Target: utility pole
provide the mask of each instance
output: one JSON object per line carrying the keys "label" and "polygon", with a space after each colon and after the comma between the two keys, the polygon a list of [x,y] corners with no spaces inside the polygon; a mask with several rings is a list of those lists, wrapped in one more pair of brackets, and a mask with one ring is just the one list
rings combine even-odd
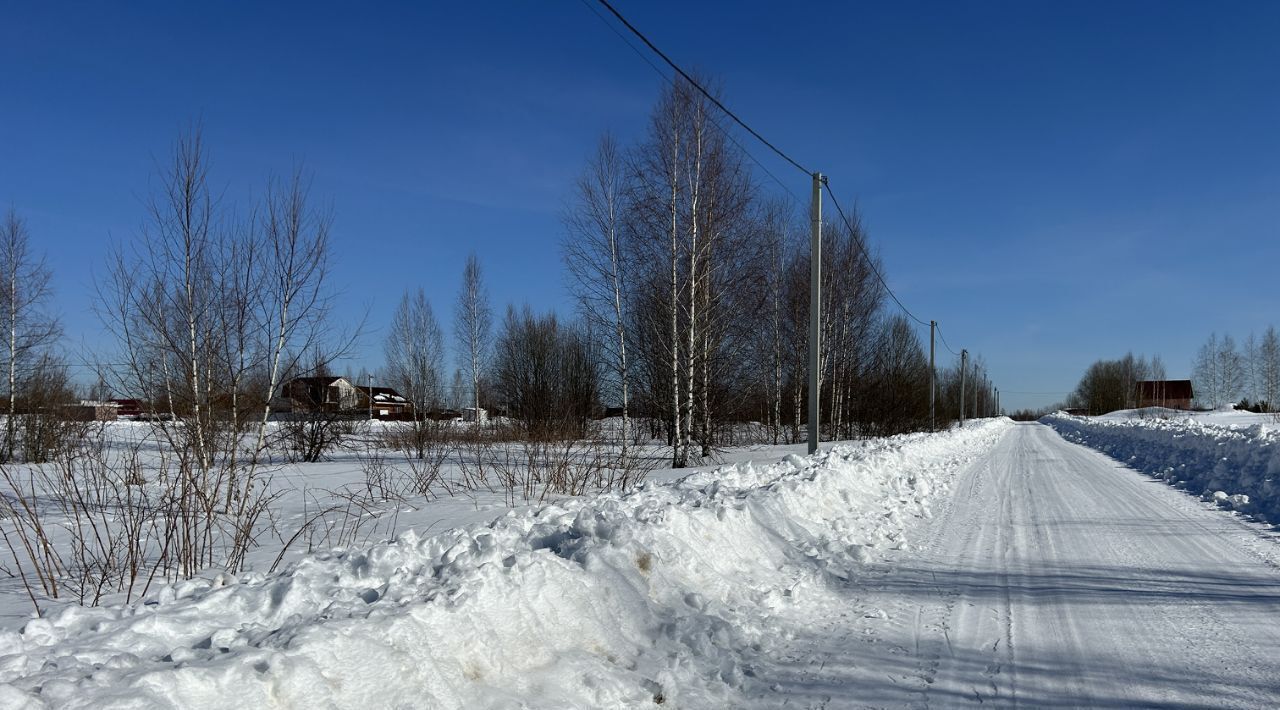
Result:
{"label": "utility pole", "polygon": [[965,389],[967,365],[967,350],[962,348],[961,355],[960,404],[960,426],[963,427],[965,419]]}
{"label": "utility pole", "polygon": [[931,429],[937,431],[936,420],[936,378],[935,355],[935,338],[936,320],[930,320],[930,355],[929,359],[930,377],[930,415]]}
{"label": "utility pole", "polygon": [[811,217],[811,268],[809,348],[808,419],[808,454],[817,453],[819,437],[820,394],[819,387],[821,296],[821,188],[825,178],[815,171],[812,175]]}
{"label": "utility pole", "polygon": [[370,423],[370,430],[372,430],[373,412],[373,386],[372,373],[367,373],[368,397],[368,412]]}
{"label": "utility pole", "polygon": [[994,389],[995,396],[995,416],[1001,416],[1000,400],[998,387]]}

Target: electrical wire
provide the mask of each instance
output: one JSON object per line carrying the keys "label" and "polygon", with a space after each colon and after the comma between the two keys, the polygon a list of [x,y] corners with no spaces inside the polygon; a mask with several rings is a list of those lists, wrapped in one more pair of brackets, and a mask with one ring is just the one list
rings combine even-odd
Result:
{"label": "electrical wire", "polygon": [[[697,90],[728,117],[771,151],[788,163],[807,175],[815,174],[765,138],[729,109],[663,52],[606,0],[596,0],[602,5],[637,38],[682,78]],[[728,129],[711,117],[711,124],[719,129],[725,137],[744,153],[767,175],[790,195],[799,206],[803,207],[804,203],[796,193],[738,141]],[[872,272],[895,304],[915,323],[927,327],[931,325],[911,312],[889,286],[860,239],[854,239]],[[581,0],[600,20],[647,64],[666,81],[674,86],[676,82],[655,64],[621,32],[592,6],[589,0]],[[853,227],[825,177],[821,182],[846,227],[853,234]],[[934,324],[945,348],[954,356],[959,357],[959,353],[952,349],[942,335],[941,326]]]}
{"label": "electrical wire", "polygon": [[960,354],[951,348],[947,342],[942,332],[941,324],[935,324],[936,331],[945,349],[949,351],[954,357],[960,357]]}
{"label": "electrical wire", "polygon": [[620,22],[684,79],[730,118],[764,145],[784,160],[807,175],[812,175],[813,171],[807,169],[753,129],[704,88],[656,46],[624,17],[606,0],[597,1],[611,12]]}
{"label": "electrical wire", "polygon": [[[867,261],[868,265],[892,300],[897,304],[906,315],[920,325],[927,327],[931,324],[914,315],[901,301],[889,286],[860,239],[855,238],[854,241]],[[855,233],[854,229],[831,189],[827,180],[823,180],[823,185],[844,224],[851,234]]]}
{"label": "electrical wire", "polygon": [[[749,150],[724,126],[712,115],[708,115],[709,122],[727,139],[743,153],[775,183],[788,194],[799,207],[804,208],[804,203],[796,192],[783,181]],[[659,76],[672,87],[676,86],[674,79],[651,61],[649,57],[626,36],[622,33],[597,10],[590,0],[581,0],[582,4],[588,9],[612,32],[624,43]],[[716,106],[729,113],[719,102],[715,102]]]}

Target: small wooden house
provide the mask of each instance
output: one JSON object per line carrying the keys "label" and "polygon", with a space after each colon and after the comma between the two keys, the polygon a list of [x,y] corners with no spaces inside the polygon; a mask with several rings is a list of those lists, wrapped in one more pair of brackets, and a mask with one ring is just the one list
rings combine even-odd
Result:
{"label": "small wooden house", "polygon": [[1137,384],[1137,399],[1139,408],[1156,407],[1162,407],[1172,409],[1187,410],[1191,409],[1194,396],[1193,386],[1191,380],[1160,380],[1158,381],[1142,381]]}
{"label": "small wooden house", "polygon": [[400,418],[411,413],[413,408],[411,403],[395,389],[388,387],[376,387],[356,386],[360,401],[360,405],[371,410],[373,418]]}
{"label": "small wooden house", "polygon": [[298,377],[285,384],[284,391],[290,409],[294,412],[335,412],[354,411],[364,402],[358,389],[344,377],[319,376],[317,377]]}
{"label": "small wooden house", "polygon": [[67,419],[73,421],[94,421],[103,422],[116,420],[118,405],[112,402],[107,402],[83,400],[76,404],[67,405],[64,409]]}

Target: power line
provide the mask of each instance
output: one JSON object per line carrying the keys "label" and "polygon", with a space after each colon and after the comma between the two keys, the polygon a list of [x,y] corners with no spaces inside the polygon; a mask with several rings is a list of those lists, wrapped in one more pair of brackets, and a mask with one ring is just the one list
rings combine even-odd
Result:
{"label": "power line", "polygon": [[941,325],[939,324],[935,324],[938,336],[944,346],[953,356],[957,357],[961,356],[956,351],[952,349],[947,342],[942,332]]}
{"label": "power line", "polygon": [[876,276],[880,283],[892,299],[902,310],[905,314],[917,323],[925,327],[929,327],[930,323],[917,317],[906,307],[889,286],[872,259],[861,239],[857,238],[857,234],[831,189],[828,181],[823,181],[823,185],[843,222],[851,234],[860,251],[866,259],[869,267]]}
{"label": "power line", "polygon": [[[741,119],[664,53],[606,0],[596,0],[603,6],[637,38],[682,78],[695,88],[708,100],[753,137],[785,161],[807,175],[816,174],[792,158]],[[929,327],[930,323],[923,320],[910,311],[889,286],[860,239],[854,240],[872,272],[890,297],[909,318],[921,326]],[[803,207],[803,202],[795,192],[773,173],[727,130],[711,117],[711,123],[717,128],[799,204]],[[668,82],[674,85],[674,81],[633,44],[590,4],[589,0],[581,1],[646,63]],[[853,234],[853,227],[826,179],[822,179],[822,183],[846,228]],[[954,356],[959,357],[942,336],[941,327],[937,326],[939,335],[945,348]]]}
{"label": "power line", "polygon": [[730,118],[759,141],[788,163],[807,175],[812,175],[813,171],[808,170],[753,129],[704,88],[679,66],[657,47],[624,17],[606,0],[597,1],[607,9],[629,30],[684,79]]}
{"label": "power line", "polygon": [[[727,139],[746,156],[783,190],[788,193],[798,206],[804,207],[803,201],[796,192],[775,174],[759,159],[739,141],[727,128],[720,124],[713,115],[707,115],[708,121]],[[625,44],[660,77],[671,86],[675,86],[675,80],[650,60],[650,58],[625,35],[621,32],[587,0],[581,0],[582,4],[586,7],[612,32]],[[716,105],[727,113],[730,113],[717,101]]]}

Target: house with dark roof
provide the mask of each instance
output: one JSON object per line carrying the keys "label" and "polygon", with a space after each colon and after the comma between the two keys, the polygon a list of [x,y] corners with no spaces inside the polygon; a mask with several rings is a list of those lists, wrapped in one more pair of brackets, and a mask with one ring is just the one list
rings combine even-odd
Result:
{"label": "house with dark roof", "polygon": [[1154,407],[1161,407],[1173,409],[1187,410],[1191,409],[1194,396],[1193,386],[1191,380],[1154,380],[1137,382],[1137,398],[1139,408]]}
{"label": "house with dark roof", "polygon": [[356,410],[361,402],[360,393],[354,385],[344,377],[326,376],[296,377],[284,385],[284,393],[289,410],[296,412],[339,412]]}
{"label": "house with dark roof", "polygon": [[338,412],[356,415],[368,412],[375,418],[404,416],[412,411],[412,404],[392,387],[356,386],[344,376],[295,377],[284,385],[284,400],[278,409],[296,413],[315,412]]}
{"label": "house with dark roof", "polygon": [[369,408],[371,403],[372,414],[374,418],[397,418],[412,412],[412,404],[403,396],[394,389],[389,387],[376,387],[356,386],[356,390],[360,395],[364,407]]}

